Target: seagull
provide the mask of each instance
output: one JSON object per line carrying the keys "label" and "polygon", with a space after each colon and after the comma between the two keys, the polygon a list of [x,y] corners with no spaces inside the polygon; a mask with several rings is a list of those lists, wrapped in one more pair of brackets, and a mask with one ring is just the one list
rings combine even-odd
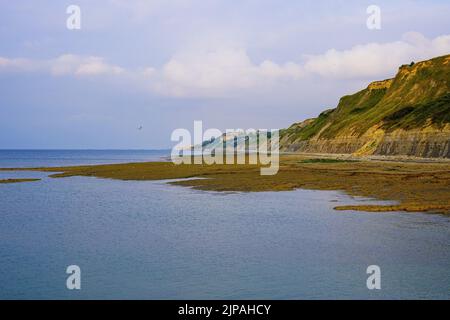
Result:
{"label": "seagull", "polygon": [[138,128],[138,130],[142,130],[143,126],[141,124]]}

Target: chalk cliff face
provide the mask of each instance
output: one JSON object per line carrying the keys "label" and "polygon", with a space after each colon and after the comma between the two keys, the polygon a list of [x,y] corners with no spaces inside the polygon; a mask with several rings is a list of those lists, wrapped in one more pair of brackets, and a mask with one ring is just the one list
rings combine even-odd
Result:
{"label": "chalk cliff face", "polygon": [[346,153],[360,155],[402,155],[422,157],[441,157],[450,158],[450,55],[440,57],[409,65],[401,66],[395,78],[371,83],[367,88],[352,95],[342,97],[337,107],[323,112],[316,118],[303,121],[281,131],[280,151],[320,153]]}

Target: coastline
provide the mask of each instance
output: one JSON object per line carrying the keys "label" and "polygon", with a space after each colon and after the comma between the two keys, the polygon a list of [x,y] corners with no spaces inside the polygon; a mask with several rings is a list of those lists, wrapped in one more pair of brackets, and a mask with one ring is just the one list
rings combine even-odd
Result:
{"label": "coastline", "polygon": [[24,178],[22,179],[0,179],[0,184],[9,184],[14,183],[31,182],[38,181],[41,179],[29,178]]}
{"label": "coastline", "polygon": [[282,154],[280,158],[280,170],[275,176],[260,176],[260,165],[233,165],[229,164],[217,165],[175,165],[170,162],[148,162],[56,167],[22,168],[0,168],[0,171],[38,171],[51,173],[50,178],[61,178],[75,176],[85,176],[110,179],[127,180],[160,180],[194,178],[189,180],[173,181],[167,183],[203,190],[234,192],[284,191],[299,189],[326,190],[342,191],[352,196],[360,196],[383,200],[397,201],[398,205],[350,206],[336,206],[335,210],[352,210],[374,212],[404,211],[411,212],[428,212],[450,214],[450,162],[446,159],[429,160],[398,158],[390,157],[386,159],[359,157],[348,155]]}

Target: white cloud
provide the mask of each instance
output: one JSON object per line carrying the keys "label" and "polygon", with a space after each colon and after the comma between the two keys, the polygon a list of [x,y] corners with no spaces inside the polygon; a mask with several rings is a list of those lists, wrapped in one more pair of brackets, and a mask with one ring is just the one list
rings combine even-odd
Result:
{"label": "white cloud", "polygon": [[106,63],[103,58],[93,56],[83,57],[75,55],[67,54],[59,57],[53,60],[49,61],[50,70],[53,75],[70,75],[83,76],[106,75],[116,75],[125,72],[125,70],[119,66],[111,65]]}
{"label": "white cloud", "polygon": [[268,60],[258,64],[253,63],[244,49],[224,49],[222,50],[199,52],[189,52],[176,55],[162,67],[154,83],[153,88],[162,93],[179,96],[206,95],[206,96],[226,94],[234,90],[250,89],[256,87],[272,84],[278,80],[283,79],[296,79],[302,76],[302,72],[301,67],[294,63],[288,63],[280,65]]}
{"label": "white cloud", "polygon": [[71,75],[78,76],[114,75],[122,74],[126,71],[120,67],[106,63],[103,58],[94,56],[82,56],[70,54],[65,54],[54,59],[46,60],[37,60],[18,58],[9,59],[9,58],[0,57],[0,71],[31,72],[47,72],[55,76]]}
{"label": "white cloud", "polygon": [[303,83],[315,75],[325,78],[336,79],[355,79],[371,81],[393,76],[400,65],[414,61],[419,61],[450,53],[450,35],[443,35],[430,40],[416,32],[411,32],[404,35],[400,41],[385,43],[372,43],[355,46],[348,50],[339,51],[334,49],[329,50],[323,54],[306,56],[303,64],[291,62],[280,64],[267,60],[259,64],[254,63],[243,49],[225,49],[214,51],[191,51],[175,55],[160,71],[156,71],[152,80],[152,88],[160,93],[178,96],[214,96],[226,94],[236,90],[262,89],[281,83],[292,82],[291,88],[295,91],[295,83]]}
{"label": "white cloud", "polygon": [[15,58],[11,59],[2,57],[0,57],[0,72],[1,70],[10,71],[35,71],[38,67],[39,66],[32,61],[32,60],[20,58]]}
{"label": "white cloud", "polygon": [[102,57],[67,54],[49,60],[11,59],[0,57],[0,71],[46,72],[54,76],[69,75],[79,77],[89,77],[103,75],[116,75],[125,79],[124,83],[141,84],[159,94],[180,97],[205,97],[224,96],[244,91],[267,92],[267,88],[273,91],[280,84],[286,85],[289,90],[293,92],[301,85],[310,82],[312,75],[333,80],[343,79],[371,81],[393,76],[400,65],[414,61],[418,61],[450,53],[450,34],[428,39],[419,33],[406,33],[400,41],[385,43],[372,43],[355,46],[348,50],[339,51],[332,48],[323,54],[306,56],[303,63],[288,62],[279,63],[269,60],[258,63],[252,61],[245,49],[238,47],[224,47],[214,50],[202,48],[193,48],[176,54],[159,68],[150,67],[130,70],[108,63]]}
{"label": "white cloud", "polygon": [[386,43],[372,43],[355,46],[349,50],[339,51],[334,49],[328,50],[325,54],[314,56],[306,56],[305,70],[310,73],[316,73],[324,77],[347,78],[374,78],[389,75],[396,71],[400,65],[414,61],[422,60],[450,53],[450,35],[441,36],[431,40],[427,39],[420,33],[411,32],[404,35],[401,41]]}

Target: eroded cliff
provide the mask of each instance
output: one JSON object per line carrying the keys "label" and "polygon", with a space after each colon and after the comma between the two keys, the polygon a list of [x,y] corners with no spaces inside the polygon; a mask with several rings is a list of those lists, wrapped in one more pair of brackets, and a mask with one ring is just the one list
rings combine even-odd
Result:
{"label": "eroded cliff", "polygon": [[359,155],[401,155],[423,157],[443,157],[450,158],[450,55],[440,57],[408,65],[401,66],[395,78],[371,83],[367,88],[352,95],[342,97],[337,107],[323,112],[316,118],[297,123],[288,128],[281,131],[280,151],[322,153],[349,153]]}

